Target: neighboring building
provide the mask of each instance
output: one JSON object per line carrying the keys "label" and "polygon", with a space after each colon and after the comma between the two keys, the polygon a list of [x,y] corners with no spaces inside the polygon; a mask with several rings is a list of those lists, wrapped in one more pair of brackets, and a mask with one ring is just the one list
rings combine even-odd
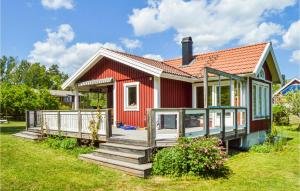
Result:
{"label": "neighboring building", "polygon": [[283,86],[277,91],[273,94],[273,103],[276,104],[280,102],[281,100],[282,102],[282,96],[287,94],[288,93],[294,92],[296,91],[300,91],[300,80],[296,78],[295,78],[291,80]]}
{"label": "neighboring building", "polygon": [[[77,91],[89,91],[98,87],[107,87],[108,108],[113,108],[113,120],[115,125],[119,122],[134,126],[143,127],[147,127],[147,108],[208,108],[217,106],[222,107],[229,107],[242,106],[247,108],[247,122],[248,129],[247,136],[243,139],[242,144],[252,145],[265,137],[267,131],[271,129],[272,97],[272,83],[281,83],[282,79],[272,46],[270,42],[212,52],[201,54],[193,54],[192,41],[191,37],[182,39],[182,53],[183,57],[164,61],[159,61],[108,49],[102,48],[94,55],[63,84],[63,89],[72,87]],[[214,69],[228,77],[228,79],[210,75],[206,76],[204,72],[207,67]],[[75,95],[75,109],[79,108],[79,97]],[[243,79],[240,81],[231,81],[231,74],[233,79]],[[207,83],[207,87],[203,85]]]}
{"label": "neighboring building", "polygon": [[[75,99],[75,92],[70,91],[58,90],[49,90],[49,92],[52,96],[57,97],[62,105],[68,106],[73,109],[75,109],[74,101]],[[83,96],[83,95],[79,93],[79,97]]]}

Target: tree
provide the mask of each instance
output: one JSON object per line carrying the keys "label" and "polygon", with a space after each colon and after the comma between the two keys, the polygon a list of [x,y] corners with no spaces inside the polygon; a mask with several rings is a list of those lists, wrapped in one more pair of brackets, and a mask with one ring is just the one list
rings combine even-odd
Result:
{"label": "tree", "polygon": [[11,82],[12,74],[13,76],[13,71],[16,65],[16,61],[15,58],[10,56],[8,59],[6,56],[2,56],[1,60],[0,71],[0,76],[1,74],[0,78],[1,82]]}
{"label": "tree", "polygon": [[[287,106],[289,113],[290,113],[297,116],[299,119],[300,117],[300,91],[295,91],[297,92],[291,92],[286,95]],[[298,126],[298,130],[300,130],[300,123]]]}
{"label": "tree", "polygon": [[15,85],[25,84],[35,89],[41,89],[45,88],[50,89],[61,89],[61,86],[66,79],[67,81],[68,75],[60,71],[58,65],[51,65],[48,69],[43,65],[39,63],[31,63],[26,60],[22,60],[21,62],[17,62],[16,58],[9,56],[11,57],[2,56],[0,64],[0,78],[1,82],[4,82]]}
{"label": "tree", "polygon": [[64,73],[59,71],[59,66],[54,64],[55,65],[51,65],[47,71],[47,76],[48,76],[50,80],[48,81],[50,82],[49,87],[51,89],[61,89],[61,86],[66,79],[67,81],[68,75]]}
{"label": "tree", "polygon": [[22,119],[24,118],[24,114],[26,110],[31,110],[54,109],[58,109],[59,105],[57,98],[51,96],[47,89],[39,90],[35,90],[31,88],[24,84],[22,85],[12,85],[8,83],[1,83],[0,100],[0,111],[2,115],[7,115]]}

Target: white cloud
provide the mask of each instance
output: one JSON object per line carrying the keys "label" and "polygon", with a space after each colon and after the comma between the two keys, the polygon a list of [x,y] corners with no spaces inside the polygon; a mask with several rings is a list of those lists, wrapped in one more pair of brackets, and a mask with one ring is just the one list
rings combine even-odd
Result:
{"label": "white cloud", "polygon": [[287,48],[291,48],[298,49],[300,45],[300,20],[297,21],[293,23],[292,23],[287,31],[283,36],[283,43],[282,47]]}
{"label": "white cloud", "polygon": [[300,64],[300,50],[296,50],[292,52],[292,56],[290,60],[292,62],[296,62],[294,63]]}
{"label": "white cloud", "polygon": [[[183,36],[192,36],[195,47],[199,50],[206,50],[210,48],[220,47],[228,43],[236,41],[242,43],[255,42],[259,40],[268,40],[274,36],[278,35],[282,32],[281,26],[277,24],[265,22],[265,17],[272,15],[275,12],[280,12],[287,7],[295,4],[295,0],[279,0],[275,1],[271,0],[235,0],[234,3],[230,0],[208,1],[200,1],[194,0],[190,1],[178,0],[169,0],[153,1],[148,1],[148,6],[140,9],[134,9],[132,15],[130,15],[128,21],[132,26],[136,35],[144,35],[161,32],[170,29],[174,29],[176,33],[175,39],[178,44]],[[255,39],[254,36],[259,33],[258,39]],[[266,29],[271,29],[276,31],[269,31]]]}
{"label": "white cloud", "polygon": [[[284,32],[282,26],[271,22],[269,23],[262,22],[264,23],[260,24],[257,28],[255,28],[244,36],[240,41],[242,43],[255,43],[264,41],[268,40],[271,36],[276,35],[282,35]],[[278,42],[275,40],[274,38],[274,42]]]}
{"label": "white cloud", "polygon": [[292,23],[287,31],[283,36],[283,43],[281,47],[284,48],[289,49],[293,49],[292,55],[289,61],[292,62],[294,62],[300,64],[300,20],[299,20]]}
{"label": "white cloud", "polygon": [[78,43],[71,45],[67,45],[74,40],[75,34],[71,26],[67,24],[63,24],[58,27],[58,30],[53,32],[49,29],[46,30],[47,34],[47,39],[44,41],[37,41],[33,46],[35,47],[31,51],[28,57],[29,61],[34,62],[39,62],[48,66],[53,64],[57,64],[66,72],[70,74],[71,73],[78,68],[87,60],[101,47],[122,51],[124,50],[119,46],[113,43],[98,43],[100,42],[92,43]]}
{"label": "white cloud", "polygon": [[124,46],[129,49],[132,49],[139,48],[143,45],[142,44],[138,39],[134,39],[122,38],[121,41]]}
{"label": "white cloud", "polygon": [[145,54],[143,57],[155,60],[162,61],[163,61],[163,59],[161,55],[153,54]]}
{"label": "white cloud", "polygon": [[74,4],[73,0],[42,0],[41,2],[44,7],[47,8],[56,10],[61,8],[70,9],[74,8]]}

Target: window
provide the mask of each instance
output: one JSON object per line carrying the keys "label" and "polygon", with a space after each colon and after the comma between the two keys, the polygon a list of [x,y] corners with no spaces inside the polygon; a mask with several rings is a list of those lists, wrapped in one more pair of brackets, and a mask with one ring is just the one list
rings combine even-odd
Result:
{"label": "window", "polygon": [[[221,106],[230,106],[231,104],[230,98],[231,100],[230,86],[221,86],[221,96],[220,94],[221,100]],[[219,103],[219,96],[218,98],[219,92],[219,86],[216,86],[217,94],[216,93],[217,99],[216,98],[217,102],[217,106]]]}
{"label": "window", "polygon": [[270,105],[269,100],[269,85],[264,83],[253,81],[252,90],[252,106],[253,118],[256,119],[264,118],[269,117],[270,113],[269,109]]}
{"label": "window", "polygon": [[263,68],[261,68],[261,71],[259,73],[258,78],[261,79],[265,80],[265,72]]}
{"label": "window", "polygon": [[125,83],[124,86],[124,111],[139,111],[139,82],[134,82],[130,83]]}

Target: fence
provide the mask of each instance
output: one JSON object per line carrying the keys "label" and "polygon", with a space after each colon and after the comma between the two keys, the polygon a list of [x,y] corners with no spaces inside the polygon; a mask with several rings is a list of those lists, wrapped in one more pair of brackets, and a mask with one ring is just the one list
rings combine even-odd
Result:
{"label": "fence", "polygon": [[67,136],[82,138],[90,138],[91,131],[90,133],[89,125],[91,121],[99,122],[100,126],[97,134],[100,137],[107,137],[111,136],[110,120],[110,116],[111,111],[108,109],[104,109],[99,111],[101,117],[97,117],[98,111],[94,110],[72,110],[68,111],[64,110],[53,110],[31,111],[26,111],[27,128],[37,128],[44,132],[48,134],[55,134],[62,133]]}
{"label": "fence", "polygon": [[178,109],[174,108],[164,109],[148,109],[148,146],[155,146],[157,141],[170,140],[175,140],[180,137],[198,137],[210,135],[213,136],[218,136],[223,139],[230,139],[235,138],[242,135],[246,133],[247,123],[247,109],[243,107],[214,107],[216,108],[198,109]]}

